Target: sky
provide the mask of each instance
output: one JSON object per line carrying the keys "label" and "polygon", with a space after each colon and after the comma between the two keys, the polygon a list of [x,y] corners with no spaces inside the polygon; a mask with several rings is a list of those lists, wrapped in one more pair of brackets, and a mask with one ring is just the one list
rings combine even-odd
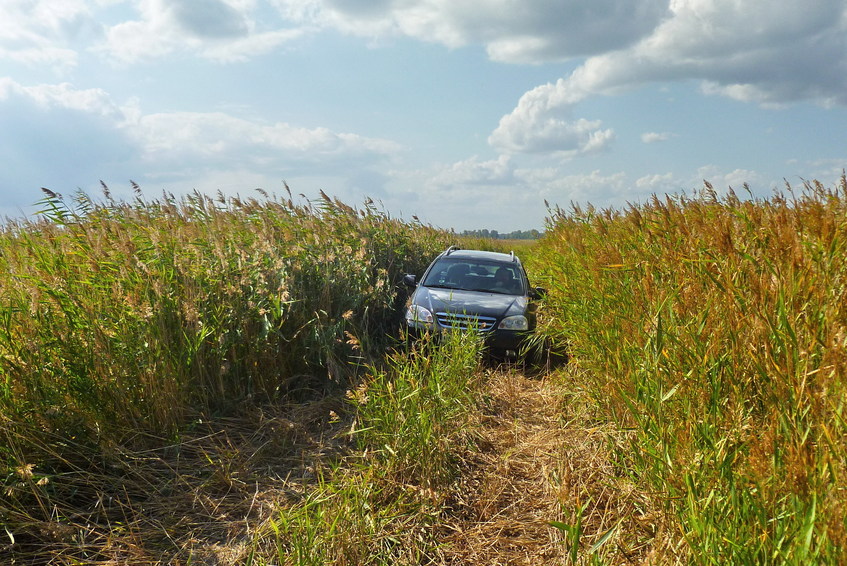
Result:
{"label": "sky", "polygon": [[69,198],[78,190],[101,200],[101,180],[116,198],[132,200],[134,181],[148,199],[192,193],[261,198],[257,189],[283,197],[286,183],[298,200],[316,199],[321,190],[355,207],[371,197],[391,216],[457,230],[494,229],[502,232],[545,228],[550,206],[620,208],[666,194],[694,194],[707,181],[720,193],[732,188],[741,196],[768,197],[776,189],[815,180],[834,187],[847,165],[847,0],[281,0],[0,0],[0,217],[16,218],[36,212],[44,186]]}

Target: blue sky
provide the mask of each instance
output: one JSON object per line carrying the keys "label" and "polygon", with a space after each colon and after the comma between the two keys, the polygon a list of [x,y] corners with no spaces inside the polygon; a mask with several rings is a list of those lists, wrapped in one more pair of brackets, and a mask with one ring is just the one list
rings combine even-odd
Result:
{"label": "blue sky", "polygon": [[98,198],[102,179],[117,197],[132,198],[131,179],[152,199],[166,192],[257,196],[256,188],[281,195],[286,181],[294,193],[315,199],[320,189],[354,206],[372,197],[394,216],[411,217],[445,228],[514,230],[544,227],[546,204],[621,207],[657,194],[693,192],[707,180],[720,191],[748,184],[755,196],[769,196],[775,187],[816,179],[831,187],[847,164],[847,2],[839,0],[467,0],[0,0],[0,215],[14,217],[33,212],[43,186],[68,196],[79,188]]}

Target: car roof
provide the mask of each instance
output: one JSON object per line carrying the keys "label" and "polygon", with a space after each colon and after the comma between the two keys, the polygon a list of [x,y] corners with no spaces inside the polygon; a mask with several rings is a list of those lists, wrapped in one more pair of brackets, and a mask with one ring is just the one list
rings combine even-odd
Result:
{"label": "car roof", "polygon": [[450,248],[443,253],[441,257],[447,257],[461,259],[489,260],[507,263],[521,263],[513,253],[504,253],[479,250],[464,249]]}

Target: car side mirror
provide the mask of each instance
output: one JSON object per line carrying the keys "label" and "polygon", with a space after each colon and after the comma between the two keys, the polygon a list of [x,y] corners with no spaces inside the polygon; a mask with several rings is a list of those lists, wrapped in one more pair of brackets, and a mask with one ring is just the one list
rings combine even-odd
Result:
{"label": "car side mirror", "polygon": [[416,277],[414,274],[405,274],[403,277],[403,284],[408,287],[413,288],[417,286]]}
{"label": "car side mirror", "polygon": [[536,299],[544,299],[547,295],[547,289],[540,287],[535,287],[531,292],[531,298]]}

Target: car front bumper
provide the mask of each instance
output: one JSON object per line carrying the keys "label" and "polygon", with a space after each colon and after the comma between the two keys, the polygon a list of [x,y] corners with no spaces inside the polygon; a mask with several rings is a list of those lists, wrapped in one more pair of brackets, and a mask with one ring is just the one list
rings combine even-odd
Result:
{"label": "car front bumper", "polygon": [[[483,339],[485,348],[490,352],[498,357],[515,358],[519,356],[523,345],[532,331],[520,330],[522,331],[498,329],[496,328],[488,331],[477,332]],[[428,324],[412,321],[407,323],[409,333],[412,337],[419,338],[428,333],[441,334],[447,332],[457,331],[461,332],[465,330],[440,326],[436,323]]]}

